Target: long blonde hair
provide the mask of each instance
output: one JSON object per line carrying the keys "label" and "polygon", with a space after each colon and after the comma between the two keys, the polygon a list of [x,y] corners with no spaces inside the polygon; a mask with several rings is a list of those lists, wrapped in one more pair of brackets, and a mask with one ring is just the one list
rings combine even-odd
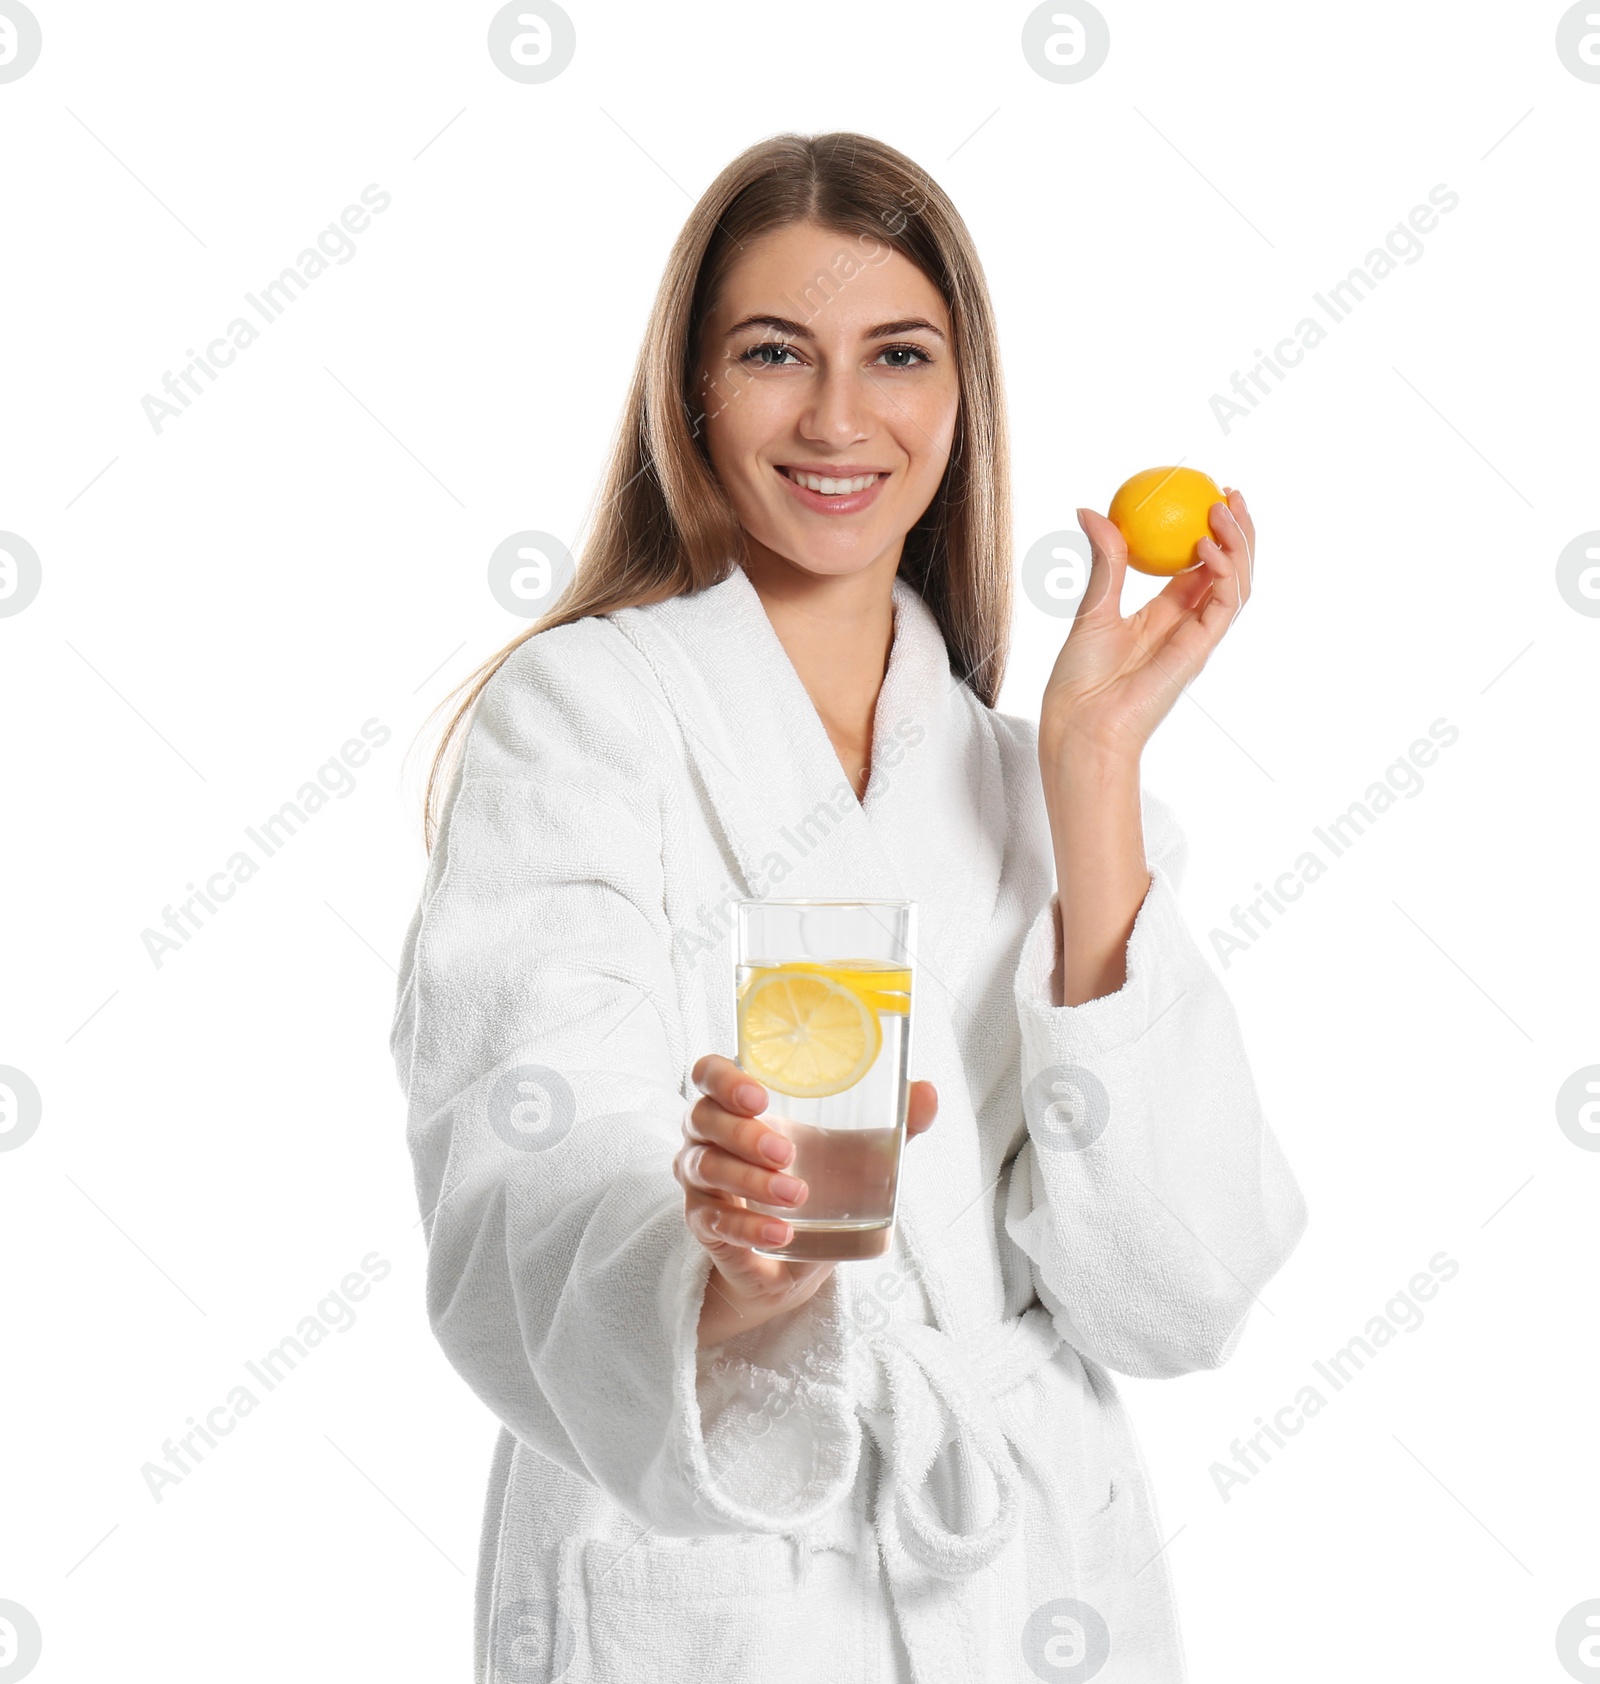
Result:
{"label": "long blonde hair", "polygon": [[[1011,519],[1008,446],[997,336],[985,276],[968,230],[944,191],[905,155],[878,140],[848,131],[811,136],[784,133],[748,147],[719,174],[690,212],[665,265],[599,499],[599,510],[571,581],[550,610],[449,692],[430,719],[466,690],[433,755],[423,800],[423,842],[430,852],[469,713],[485,685],[514,650],[538,632],[575,620],[696,592],[724,580],[745,555],[743,530],[712,468],[702,434],[703,411],[694,388],[701,331],[725,275],[747,245],[769,232],[802,221],[892,248],[918,267],[938,289],[949,311],[961,399],[946,472],[928,509],[906,536],[898,573],[916,588],[942,628],[953,670],[989,708],[996,705],[1008,652],[1011,611]],[[819,273],[814,287],[838,285]]]}

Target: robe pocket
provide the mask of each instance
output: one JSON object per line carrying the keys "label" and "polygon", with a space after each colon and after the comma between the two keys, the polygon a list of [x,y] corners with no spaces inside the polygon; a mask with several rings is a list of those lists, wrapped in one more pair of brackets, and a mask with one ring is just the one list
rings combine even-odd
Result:
{"label": "robe pocket", "polygon": [[1131,1486],[1120,1476],[1113,1476],[1108,1500],[1104,1505],[1076,1522],[1071,1528],[1070,1555],[1076,1577],[1081,1584],[1103,1578],[1111,1570],[1126,1566],[1123,1559],[1129,1544],[1132,1503]]}
{"label": "robe pocket", "polygon": [[865,1588],[859,1583],[857,1558],[840,1550],[812,1550],[789,1535],[745,1534],[702,1539],[662,1540],[647,1538],[631,1546],[602,1540],[569,1540],[564,1547],[561,1595],[564,1625],[573,1633],[573,1657],[559,1684],[750,1684],[813,1684],[821,1677],[849,1678],[863,1650]]}

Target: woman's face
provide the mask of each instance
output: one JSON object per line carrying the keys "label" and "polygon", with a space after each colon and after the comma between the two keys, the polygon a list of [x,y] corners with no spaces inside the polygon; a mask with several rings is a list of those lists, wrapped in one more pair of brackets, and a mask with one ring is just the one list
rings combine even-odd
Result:
{"label": "woman's face", "polygon": [[806,222],[776,230],[750,245],[729,271],[702,333],[699,390],[710,460],[751,541],[812,574],[858,573],[880,562],[891,574],[898,565],[904,536],[930,504],[946,468],[960,400],[948,312],[937,289],[919,269],[886,244],[835,233]]}

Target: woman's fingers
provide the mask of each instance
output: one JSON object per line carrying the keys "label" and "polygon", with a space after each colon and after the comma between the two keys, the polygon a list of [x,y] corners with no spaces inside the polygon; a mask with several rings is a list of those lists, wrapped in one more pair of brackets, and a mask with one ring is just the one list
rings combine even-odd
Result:
{"label": "woman's fingers", "polygon": [[1120,531],[1106,516],[1085,508],[1076,511],[1080,526],[1091,543],[1092,555],[1090,575],[1074,620],[1085,621],[1097,614],[1115,619],[1120,615],[1121,590],[1127,567],[1127,545]]}
{"label": "woman's fingers", "polygon": [[1253,558],[1256,542],[1256,534],[1252,518],[1248,509],[1243,493],[1236,488],[1224,487],[1225,496],[1229,510],[1238,521]]}
{"label": "woman's fingers", "polygon": [[[735,1250],[746,1250],[758,1244],[774,1245],[786,1243],[792,1235],[790,1225],[783,1220],[747,1210],[710,1195],[690,1194],[686,1216],[691,1230],[701,1242],[716,1253],[721,1261],[737,1261],[728,1254]],[[765,1263],[773,1260],[754,1259],[750,1261]]]}
{"label": "woman's fingers", "polygon": [[1149,640],[1148,651],[1179,684],[1188,683],[1201,669],[1250,596],[1255,540],[1254,526],[1241,493],[1227,487],[1227,498],[1208,509],[1208,521],[1216,536],[1201,539],[1195,549],[1200,565],[1174,577],[1163,591],[1141,610]]}
{"label": "woman's fingers", "polygon": [[910,1082],[908,1097],[907,1136],[912,1138],[931,1127],[936,1115],[938,1106],[937,1090],[932,1082],[924,1080]]}
{"label": "woman's fingers", "polygon": [[781,1132],[753,1116],[767,1107],[766,1090],[746,1076],[735,1063],[719,1055],[707,1055],[694,1068],[693,1077],[706,1096],[693,1107],[685,1123],[685,1134],[691,1139],[708,1140],[760,1166],[787,1165],[794,1156],[793,1145]]}
{"label": "woman's fingers", "polygon": [[792,1142],[766,1122],[727,1110],[708,1096],[697,1102],[685,1117],[684,1130],[686,1139],[714,1144],[754,1165],[765,1169],[784,1168],[795,1156]]}
{"label": "woman's fingers", "polygon": [[[792,1226],[779,1216],[745,1208],[747,1199],[780,1210],[802,1211],[810,1188],[782,1167],[794,1158],[793,1143],[753,1114],[766,1106],[767,1093],[724,1056],[704,1056],[693,1069],[693,1079],[704,1095],[683,1118],[684,1145],[673,1162],[674,1173],[685,1190],[685,1216],[692,1235],[711,1252],[718,1271],[742,1293],[766,1294],[832,1265],[798,1265],[754,1255],[753,1246],[785,1244],[792,1236]],[[908,1084],[907,1138],[925,1132],[933,1124],[939,1104],[934,1083],[920,1080]],[[740,1093],[748,1085],[755,1093]]]}
{"label": "woman's fingers", "polygon": [[755,1115],[763,1111],[767,1104],[767,1090],[743,1072],[735,1062],[722,1055],[706,1054],[693,1067],[692,1078],[703,1093],[716,1100],[727,1110]]}
{"label": "woman's fingers", "polygon": [[[761,1187],[776,1171],[785,1169],[795,1156],[794,1142],[754,1116],[741,1116],[708,1099],[698,1101],[684,1119],[685,1150],[678,1155],[687,1162],[697,1159],[696,1148],[712,1148],[748,1167],[749,1174],[761,1175]],[[751,1197],[745,1187],[728,1187],[727,1191]]]}
{"label": "woman's fingers", "polygon": [[1229,489],[1224,503],[1213,505],[1209,511],[1209,523],[1217,543],[1237,564],[1241,582],[1241,602],[1248,600],[1252,583],[1256,540],[1254,525],[1241,491]]}
{"label": "woman's fingers", "polygon": [[[1255,543],[1254,528],[1241,492],[1230,489],[1225,501],[1212,506],[1208,513],[1214,538],[1202,541],[1198,551],[1208,563],[1215,580],[1212,602],[1221,602],[1227,611],[1221,625],[1226,628],[1248,600],[1252,581]],[[1207,603],[1202,614],[1208,614],[1213,604]]]}
{"label": "woman's fingers", "polygon": [[808,1191],[804,1183],[781,1169],[795,1154],[792,1143],[754,1115],[767,1105],[766,1091],[723,1055],[707,1054],[696,1063],[691,1075],[704,1096],[684,1115],[684,1144],[673,1161],[674,1174],[685,1190],[685,1218],[692,1234],[711,1252],[719,1272],[753,1290],[771,1285],[769,1277],[785,1265],[752,1255],[750,1247],[785,1243],[793,1233],[786,1221],[744,1209],[741,1200],[750,1199],[780,1207],[802,1204]]}
{"label": "woman's fingers", "polygon": [[1143,605],[1132,619],[1141,650],[1147,655],[1158,654],[1176,628],[1190,619],[1211,588],[1212,578],[1207,568],[1202,565],[1192,567],[1170,577],[1160,591]]}
{"label": "woman's fingers", "polygon": [[1165,673],[1180,685],[1190,682],[1200,671],[1243,605],[1240,589],[1243,568],[1211,539],[1202,539],[1196,549],[1204,567],[1195,570],[1209,581],[1209,590],[1195,608],[1181,619],[1155,653]]}
{"label": "woman's fingers", "polygon": [[804,1181],[783,1171],[761,1167],[714,1144],[699,1141],[690,1144],[679,1156],[680,1179],[686,1188],[749,1199],[780,1207],[799,1207],[810,1192]]}
{"label": "woman's fingers", "polygon": [[804,1302],[832,1272],[832,1262],[806,1263],[759,1255],[755,1246],[781,1247],[793,1239],[794,1227],[781,1216],[747,1208],[746,1199],[781,1209],[802,1207],[809,1192],[805,1183],[778,1166],[793,1160],[794,1144],[757,1117],[767,1104],[767,1092],[723,1055],[707,1054],[696,1063],[691,1076],[704,1095],[683,1117],[684,1142],[673,1161],[673,1173],[684,1188],[686,1227],[712,1260],[699,1322],[699,1345],[715,1344]]}

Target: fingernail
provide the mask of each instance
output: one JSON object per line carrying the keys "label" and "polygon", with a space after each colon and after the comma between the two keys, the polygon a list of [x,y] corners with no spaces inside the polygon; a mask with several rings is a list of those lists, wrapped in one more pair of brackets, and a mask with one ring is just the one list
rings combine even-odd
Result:
{"label": "fingernail", "polygon": [[802,1181],[792,1176],[780,1174],[773,1177],[771,1183],[771,1191],[775,1197],[785,1202],[798,1202],[804,1186]]}
{"label": "fingernail", "polygon": [[788,1238],[788,1229],[787,1224],[775,1221],[764,1223],[762,1230],[762,1238],[769,1243],[782,1243]]}
{"label": "fingernail", "polygon": [[761,1139],[760,1150],[773,1163],[786,1164],[791,1160],[794,1150],[793,1144],[782,1136],[770,1132]]}
{"label": "fingernail", "polygon": [[765,1107],[765,1095],[762,1089],[750,1083],[743,1083],[737,1089],[735,1095],[736,1102],[754,1112],[758,1112]]}

